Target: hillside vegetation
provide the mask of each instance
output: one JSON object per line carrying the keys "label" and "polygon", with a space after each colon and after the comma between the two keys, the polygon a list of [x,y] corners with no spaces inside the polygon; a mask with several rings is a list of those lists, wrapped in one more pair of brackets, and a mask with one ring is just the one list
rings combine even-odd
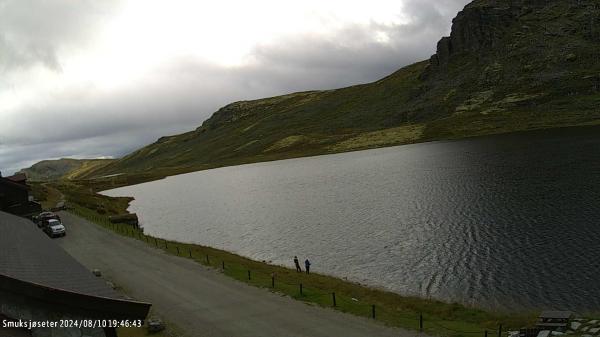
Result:
{"label": "hillside vegetation", "polygon": [[302,92],[270,98],[232,103],[220,109],[194,131],[163,138],[112,163],[86,172],[78,177],[87,178],[118,174],[134,176],[139,180],[219,166],[362,149],[400,144],[538,129],[600,123],[600,4],[595,0],[564,1],[554,0],[525,0],[503,1],[477,0],[466,6],[453,21],[451,36],[443,38],[438,42],[437,53],[427,60],[406,67],[374,83],[334,90]]}
{"label": "hillside vegetation", "polygon": [[35,164],[28,168],[23,169],[19,172],[25,173],[29,180],[34,181],[48,181],[64,179],[76,179],[80,176],[86,174],[90,171],[96,170],[110,163],[113,160],[99,159],[78,159],[62,158],[64,159],[42,161]]}

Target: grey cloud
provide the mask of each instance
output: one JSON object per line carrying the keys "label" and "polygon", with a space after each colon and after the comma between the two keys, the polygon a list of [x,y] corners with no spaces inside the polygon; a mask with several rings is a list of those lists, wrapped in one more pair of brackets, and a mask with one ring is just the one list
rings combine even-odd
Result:
{"label": "grey cloud", "polygon": [[[233,101],[251,99],[305,90],[334,88],[373,81],[387,75],[405,65],[428,58],[434,51],[438,39],[449,32],[451,19],[468,0],[451,0],[442,2],[430,0],[406,0],[401,10],[411,19],[411,23],[400,25],[385,25],[373,22],[365,25],[347,25],[331,37],[316,35],[289,36],[269,44],[256,46],[249,56],[250,63],[237,67],[223,67],[190,58],[173,60],[152,71],[150,75],[116,93],[104,94],[92,87],[79,87],[58,96],[48,104],[41,106],[33,102],[22,111],[10,127],[0,125],[0,168],[9,171],[43,159],[71,156],[118,156],[151,142],[162,136],[194,129],[220,107]],[[63,25],[58,19],[30,18],[22,27],[16,14],[10,23],[0,20],[0,33],[0,41],[0,52],[5,55],[12,53],[13,61],[0,60],[0,66],[15,72],[38,61],[53,69],[60,69],[60,59],[51,60],[61,55],[55,51],[68,46],[82,46],[94,33],[94,26],[118,4],[112,2],[99,9],[98,2],[77,2],[78,11],[57,7],[53,16],[73,17],[73,21]],[[19,3],[26,3],[31,10],[35,1],[0,1],[0,15],[4,16],[9,4],[12,12],[18,14]],[[389,43],[379,43],[373,39],[376,31],[383,32],[389,36]],[[24,51],[14,46],[20,43],[2,44],[7,35],[14,41],[27,41]],[[38,30],[37,25],[48,27],[47,37],[34,36]],[[57,0],[58,5],[74,4],[67,0]],[[33,127],[36,132],[23,132]],[[21,14],[21,20],[28,16]]]}
{"label": "grey cloud", "polygon": [[0,71],[5,72],[40,63],[50,69],[60,71],[60,60],[57,54],[59,49],[68,47],[79,48],[83,47],[92,40],[95,29],[101,22],[103,18],[114,12],[118,5],[117,1],[113,0],[91,1],[80,1],[58,0],[49,1],[29,0],[0,0]]}

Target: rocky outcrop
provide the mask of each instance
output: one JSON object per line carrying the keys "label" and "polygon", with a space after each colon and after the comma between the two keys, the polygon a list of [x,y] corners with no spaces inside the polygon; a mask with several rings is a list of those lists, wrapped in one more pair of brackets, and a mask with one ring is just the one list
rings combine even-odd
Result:
{"label": "rocky outcrop", "polygon": [[500,1],[480,0],[467,5],[457,16],[453,21],[451,35],[443,38],[438,42],[436,54],[432,56],[430,62],[433,67],[443,67],[449,63],[453,55],[464,53],[479,52],[494,49],[499,42],[505,38],[507,32],[513,23],[520,17],[549,4],[553,0],[524,0]]}

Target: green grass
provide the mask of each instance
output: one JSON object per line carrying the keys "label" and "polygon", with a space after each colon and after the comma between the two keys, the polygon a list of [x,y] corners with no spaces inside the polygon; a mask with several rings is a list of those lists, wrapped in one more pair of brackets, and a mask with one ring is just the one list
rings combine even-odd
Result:
{"label": "green grass", "polygon": [[[511,313],[491,312],[458,304],[412,297],[408,297],[346,281],[334,277],[313,273],[307,275],[288,268],[256,261],[228,252],[208,247],[169,241],[145,235],[142,231],[125,224],[111,224],[106,215],[76,205],[70,211],[118,234],[142,241],[167,253],[195,260],[198,264],[211,267],[230,277],[253,286],[264,288],[286,295],[309,304],[332,308],[347,313],[372,319],[372,309],[375,305],[375,319],[388,325],[414,330],[419,330],[419,316],[423,316],[425,332],[432,335],[449,336],[482,336],[485,330],[496,331],[501,323],[504,331],[530,325],[535,321],[536,313]],[[336,297],[336,306],[333,307],[333,292]],[[276,287],[272,287],[273,276]],[[302,283],[302,293],[299,292]]]}

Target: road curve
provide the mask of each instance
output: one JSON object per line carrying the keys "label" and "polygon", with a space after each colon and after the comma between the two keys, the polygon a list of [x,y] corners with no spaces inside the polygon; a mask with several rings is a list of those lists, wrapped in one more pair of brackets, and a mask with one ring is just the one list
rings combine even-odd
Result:
{"label": "road curve", "polygon": [[56,240],[67,252],[89,269],[99,268],[106,277],[125,289],[131,297],[152,303],[154,311],[168,321],[173,323],[188,336],[211,337],[357,337],[382,336],[408,337],[417,336],[416,332],[387,327],[374,321],[303,303],[232,279],[191,260],[167,254],[140,241],[120,236],[69,213],[60,214],[68,231],[67,237]]}

